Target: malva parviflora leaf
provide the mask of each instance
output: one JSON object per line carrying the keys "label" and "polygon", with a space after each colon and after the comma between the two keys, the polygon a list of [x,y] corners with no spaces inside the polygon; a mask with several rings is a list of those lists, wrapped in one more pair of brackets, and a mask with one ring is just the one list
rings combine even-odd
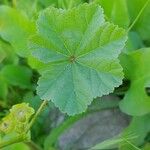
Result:
{"label": "malva parviflora leaf", "polygon": [[65,112],[70,115],[78,114],[86,110],[87,106],[92,102],[93,98],[104,95],[114,91],[114,87],[118,87],[122,82],[123,75],[122,68],[117,57],[120,53],[125,44],[127,38],[124,30],[108,22],[105,22],[102,8],[96,4],[92,3],[90,4],[84,4],[70,10],[57,9],[53,7],[50,7],[45,10],[41,12],[37,22],[37,27],[38,31],[36,35],[30,40],[30,47],[33,56],[45,64],[42,69],[41,76],[38,82],[37,92],[41,99],[52,100],[57,107],[63,112]]}
{"label": "malva parviflora leaf", "polygon": [[130,80],[131,82],[130,88],[129,89],[126,93],[124,98],[120,103],[120,107],[122,111],[126,113],[134,116],[138,116],[146,114],[150,112],[150,97],[147,95],[146,90],[147,87],[150,87],[150,71],[149,67],[150,59],[150,48],[144,48],[137,51],[132,52],[128,54],[123,54],[120,59],[121,59],[121,63],[123,67],[125,74],[126,78]]}

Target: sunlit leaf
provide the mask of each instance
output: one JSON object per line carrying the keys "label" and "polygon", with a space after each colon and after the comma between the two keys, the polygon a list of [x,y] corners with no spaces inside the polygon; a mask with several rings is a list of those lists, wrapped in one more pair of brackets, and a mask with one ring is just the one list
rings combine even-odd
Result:
{"label": "sunlit leaf", "polygon": [[123,75],[121,67],[117,58],[125,44],[126,39],[126,35],[124,30],[112,24],[105,22],[102,8],[95,4],[83,4],[78,7],[71,10],[64,10],[58,9],[51,7],[45,10],[41,13],[37,22],[38,35],[34,36],[30,42],[30,48],[34,57],[46,64],[43,68],[42,77],[39,79],[37,91],[41,98],[42,99],[52,100],[57,107],[59,107],[62,112],[67,112],[70,116],[85,111],[87,107],[95,97],[104,95],[108,94],[113,91],[115,87],[119,86],[122,82]]}

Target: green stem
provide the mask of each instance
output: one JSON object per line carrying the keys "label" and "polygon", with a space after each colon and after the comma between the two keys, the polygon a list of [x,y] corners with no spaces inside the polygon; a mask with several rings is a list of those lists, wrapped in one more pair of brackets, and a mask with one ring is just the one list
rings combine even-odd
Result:
{"label": "green stem", "polygon": [[133,22],[130,26],[127,31],[128,32],[131,30],[138,20],[145,9],[148,4],[150,0],[147,0],[143,7],[141,9],[137,16]]}
{"label": "green stem", "polygon": [[29,124],[28,128],[26,132],[27,133],[33,125],[35,121],[40,114],[43,110],[47,104],[49,102],[46,100],[44,100],[40,106],[36,113],[33,117]]}
{"label": "green stem", "polygon": [[87,116],[88,114],[98,112],[102,110],[103,109],[113,108],[118,107],[118,102],[112,103],[112,101],[108,104],[107,102],[107,106],[108,106],[107,108],[105,104],[101,104],[104,106],[100,106],[102,107],[96,110],[90,110],[82,114],[76,115],[77,116],[72,116],[70,117],[57,127],[52,130],[50,134],[46,139],[44,145],[45,150],[49,150],[49,147],[53,147],[56,142],[58,138],[65,130],[69,128],[76,122],[82,118]]}
{"label": "green stem", "polygon": [[0,149],[12,144],[13,144],[25,141],[26,139],[27,141],[27,137],[25,136],[21,136],[23,135],[16,137],[10,140],[2,142],[1,144],[0,142]]}

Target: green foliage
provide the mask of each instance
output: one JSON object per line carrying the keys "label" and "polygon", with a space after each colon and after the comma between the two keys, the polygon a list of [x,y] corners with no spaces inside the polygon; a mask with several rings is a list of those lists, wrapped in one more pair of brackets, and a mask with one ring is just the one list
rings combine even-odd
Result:
{"label": "green foliage", "polygon": [[32,50],[33,57],[34,56],[41,61],[46,64],[45,68],[42,72],[42,76],[39,81],[37,90],[42,100],[43,99],[52,100],[55,104],[61,111],[66,112],[70,115],[73,115],[85,111],[87,107],[91,102],[94,97],[105,95],[113,91],[114,87],[120,86],[123,76],[122,69],[119,63],[117,58],[123,47],[125,43],[126,39],[125,31],[112,24],[104,22],[103,10],[98,5],[92,4],[89,5],[85,4],[77,8],[68,11],[64,11],[53,8],[49,8],[42,12],[37,22],[38,34],[32,38],[30,45],[30,49]]}
{"label": "green foliage", "polygon": [[78,5],[84,2],[82,1],[84,0],[39,0],[42,5],[47,6],[53,5],[54,6],[60,8],[68,9]]}
{"label": "green foliage", "polygon": [[32,73],[30,69],[24,66],[10,65],[5,65],[1,71],[1,74],[7,82],[9,84],[15,86],[19,86],[21,88],[26,88],[30,89],[31,87],[31,79]]}
{"label": "green foliage", "polygon": [[[147,134],[150,130],[150,115],[148,114],[149,115],[145,115],[141,117],[133,117],[133,118],[129,126],[123,131],[122,136],[125,137],[129,135],[130,134],[134,135],[136,138],[129,140],[136,145],[140,145],[143,144]],[[124,149],[126,148],[127,150],[126,146],[122,146],[124,147]]]}
{"label": "green foliage", "polygon": [[14,50],[11,45],[2,39],[0,39],[0,56],[1,62],[0,63],[4,65],[5,64],[9,64],[9,63],[13,64],[17,64],[18,63],[18,59],[17,55],[16,55]]}
{"label": "green foliage", "polygon": [[[41,147],[47,149],[53,149],[57,148],[57,140],[62,133],[74,123],[86,115],[92,112],[100,111],[102,108],[109,109],[119,106],[120,110],[131,117],[130,124],[124,131],[114,138],[99,144],[94,148],[117,148],[120,150],[125,150],[132,149],[139,150],[139,147],[144,150],[149,149],[150,135],[150,96],[150,66],[150,22],[149,18],[150,14],[150,0],[31,0],[0,0],[0,120],[0,148],[16,142],[21,142],[32,139],[29,137],[32,135],[33,142],[6,147],[5,150],[14,149],[41,149]],[[103,95],[109,95],[112,100],[108,103],[102,98]],[[51,102],[39,118],[39,114],[47,104],[47,100]],[[58,123],[54,120],[60,116],[64,119]],[[34,123],[31,135],[30,136],[30,129]],[[37,110],[34,116],[34,109]],[[9,112],[7,110],[12,106]],[[45,100],[42,104],[41,100]],[[30,108],[27,103],[30,103]],[[54,107],[59,107],[59,110]]]}
{"label": "green foliage", "polygon": [[27,144],[23,143],[16,143],[18,144],[11,145],[7,147],[1,149],[4,150],[31,150]]}
{"label": "green foliage", "polygon": [[[29,107],[27,103],[20,103],[22,104],[17,104],[15,105],[11,108],[9,113],[3,118],[2,119],[0,123],[0,137],[1,135],[0,148],[2,148],[4,144],[6,147],[8,142],[9,144],[9,141],[16,139],[16,141],[20,142],[25,140],[26,141],[30,139],[30,133],[28,128],[29,126],[29,122],[31,117],[34,113],[34,109],[31,107]],[[6,142],[6,146],[5,144]]]}
{"label": "green foliage", "polygon": [[13,106],[10,110],[10,113],[2,119],[2,121],[0,125],[0,133],[5,133],[3,134],[9,133],[16,132],[20,134],[25,133],[28,126],[27,127],[30,117],[34,114],[34,110],[33,108],[28,106],[28,104],[24,103],[20,104],[17,104]]}
{"label": "green foliage", "polygon": [[27,46],[27,38],[32,34],[35,32],[34,23],[29,20],[22,12],[13,8],[6,6],[0,6],[0,21],[1,19],[0,26],[0,35],[3,39],[7,41],[12,45],[16,52],[16,53],[22,57],[27,57],[29,53]]}
{"label": "green foliage", "polygon": [[150,148],[150,144],[146,144],[142,150],[149,150]]}
{"label": "green foliage", "polygon": [[[105,150],[109,149],[108,150],[110,149],[119,147],[119,145],[124,145],[125,144],[130,140],[136,138],[133,136],[127,135],[129,136],[124,137],[120,137],[107,140],[106,140],[103,142],[98,144],[90,149],[90,150],[94,150],[99,149],[97,150],[102,150],[107,149]],[[134,147],[132,147],[132,150],[139,150],[137,149],[139,148],[135,149],[137,148],[134,149]]]}
{"label": "green foliage", "polygon": [[8,91],[7,84],[3,76],[0,75],[0,92],[1,90],[0,94],[0,98],[5,99],[6,99],[6,98]]}
{"label": "green foliage", "polygon": [[110,0],[95,0],[95,2],[101,5],[104,9],[104,13],[106,14],[106,18],[110,21],[115,22],[113,23],[117,24],[122,27],[127,28],[128,28],[128,27],[130,23],[129,12],[128,13],[127,1],[125,0],[114,0],[110,2]]}
{"label": "green foliage", "polygon": [[[137,23],[135,24],[134,29],[135,30],[140,34],[143,39],[143,40],[150,41],[149,35],[150,29],[149,23],[150,25],[150,20],[148,19],[150,14],[150,4],[149,2],[145,9],[143,13],[141,15]],[[135,16],[136,17],[140,10],[144,5],[147,1],[148,0],[127,0],[128,4],[128,12],[129,10],[131,20],[134,20]]]}
{"label": "green foliage", "polygon": [[150,54],[150,50],[149,48],[145,48],[134,52],[133,52],[127,55],[127,54],[122,55],[121,59],[121,63],[124,69],[125,74],[126,78],[130,80],[131,82],[131,84],[129,90],[127,91],[123,100],[120,104],[120,107],[122,111],[127,113],[128,114],[136,116],[139,115],[143,115],[150,112],[150,99],[146,92],[146,88],[150,86],[150,75],[149,64],[148,66],[150,60],[149,58]]}

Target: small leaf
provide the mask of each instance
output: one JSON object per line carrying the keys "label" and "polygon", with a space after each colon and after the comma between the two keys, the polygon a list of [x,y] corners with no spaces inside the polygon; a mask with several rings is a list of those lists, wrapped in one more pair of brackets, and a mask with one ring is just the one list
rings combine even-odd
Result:
{"label": "small leaf", "polygon": [[14,50],[10,44],[5,41],[1,39],[0,40],[0,52],[3,52],[1,53],[3,54],[0,53],[0,59],[3,58],[3,62],[2,63],[6,64],[8,63],[11,64],[9,63],[13,64],[17,64],[18,62],[18,58]]}
{"label": "small leaf", "polygon": [[123,99],[120,103],[120,107],[122,111],[128,114],[135,116],[143,115],[149,113],[150,111],[150,98],[147,94],[145,89],[147,88],[145,87],[150,87],[150,70],[149,66],[150,62],[150,48],[145,48],[131,53],[127,55],[127,54],[122,55],[121,59],[121,63],[123,67],[125,74],[126,78],[130,80],[131,82],[130,88],[129,89],[126,93],[124,98]]}
{"label": "small leaf", "polygon": [[52,100],[57,107],[59,107],[62,112],[66,112],[70,115],[78,114],[86,110],[87,106],[92,102],[93,98],[99,96],[106,95],[113,91],[114,87],[118,87],[122,82],[123,75],[121,66],[117,58],[125,44],[126,39],[126,35],[124,30],[112,24],[105,22],[102,8],[98,5],[94,4],[84,4],[70,10],[66,10],[58,9],[51,7],[45,10],[41,13],[37,22],[38,34],[31,39],[30,44],[30,48],[32,51],[33,56],[45,64],[42,68],[43,69],[41,73],[42,75],[38,82],[38,86],[37,91],[42,100],[43,99]]}
{"label": "small leaf", "polygon": [[20,103],[22,104],[17,104],[13,106],[10,110],[11,115],[14,117],[15,117],[16,120],[20,122],[28,122],[30,118],[34,113],[34,110],[31,106],[30,108],[28,103]]}
{"label": "small leaf", "polygon": [[27,41],[28,37],[34,33],[35,31],[34,24],[20,11],[10,7],[6,6],[0,6],[0,36],[5,40],[11,43],[11,44],[14,48],[17,54],[23,57],[27,57],[29,53],[27,46]]}
{"label": "small leaf", "polygon": [[1,71],[2,76],[4,77],[8,84],[10,84],[14,86],[19,86],[19,87],[24,89],[26,88],[30,89],[31,87],[31,83],[30,79],[31,81],[32,71],[30,69],[24,66],[12,65],[5,65]]}
{"label": "small leaf", "polygon": [[13,106],[10,110],[10,112],[7,116],[3,118],[0,124],[0,133],[4,133],[6,134],[11,133],[9,134],[13,133],[17,133],[18,135],[18,133],[23,135],[24,133],[27,134],[29,133],[26,133],[28,126],[28,124],[32,115],[33,115],[35,111],[34,110],[31,106],[30,108],[28,103],[22,103],[20,104],[13,105]]}
{"label": "small leaf", "polygon": [[[150,130],[150,115],[148,115],[150,114],[138,117],[133,117],[133,118],[130,123],[128,127],[123,131],[122,136],[123,137],[125,137],[130,134],[134,135],[136,138],[128,140],[131,142],[135,145],[137,146],[142,145],[145,141],[145,139]],[[122,145],[122,149],[120,150],[124,149],[122,150],[127,150],[128,144],[126,145]]]}
{"label": "small leaf", "polygon": [[10,114],[7,115],[7,116],[3,118],[1,123],[0,124],[0,133],[6,133],[4,134],[9,133],[13,131],[15,127],[15,123],[13,119],[13,116]]}

